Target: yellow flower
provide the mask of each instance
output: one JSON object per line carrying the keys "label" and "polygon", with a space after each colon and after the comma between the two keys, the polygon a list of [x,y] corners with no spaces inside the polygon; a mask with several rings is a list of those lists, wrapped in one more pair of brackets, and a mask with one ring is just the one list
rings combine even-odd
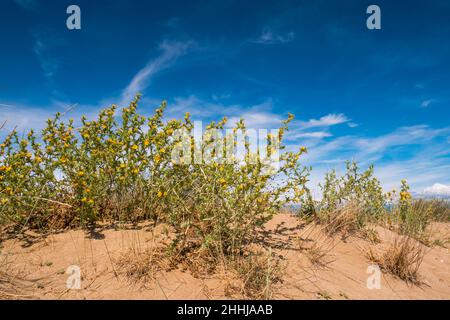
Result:
{"label": "yellow flower", "polygon": [[147,147],[150,143],[150,142],[147,138],[144,142],[144,146]]}
{"label": "yellow flower", "polygon": [[1,168],[0,166],[0,171],[3,171],[8,172],[12,170],[12,167],[10,166],[2,166]]}
{"label": "yellow flower", "polygon": [[167,131],[168,136],[169,135],[172,135],[173,131],[172,127],[171,129],[170,127]]}
{"label": "yellow flower", "polygon": [[166,150],[164,149],[166,148],[161,148],[160,151],[161,154],[164,154]]}
{"label": "yellow flower", "polygon": [[159,191],[157,194],[157,195],[160,199],[163,195],[163,192]]}
{"label": "yellow flower", "polygon": [[303,153],[307,152],[307,148],[304,146],[303,145],[300,149],[301,152]]}
{"label": "yellow flower", "polygon": [[87,133],[86,133],[81,136],[84,136],[82,137],[86,139],[90,137],[91,136]]}
{"label": "yellow flower", "polygon": [[9,200],[5,198],[4,197],[1,201],[1,202],[3,205],[9,202]]}
{"label": "yellow flower", "polygon": [[411,194],[408,192],[404,192],[406,191],[402,192],[401,191],[400,196],[401,200],[407,200],[412,198]]}
{"label": "yellow flower", "polygon": [[94,200],[93,199],[89,199],[88,202],[89,204],[93,204],[94,202]]}
{"label": "yellow flower", "polygon": [[154,160],[156,164],[160,162],[161,158],[161,156],[159,155],[155,155],[154,158]]}
{"label": "yellow flower", "polygon": [[77,175],[81,177],[82,176],[84,176],[84,171],[80,171],[76,174],[79,174]]}
{"label": "yellow flower", "polygon": [[226,185],[226,180],[223,178],[222,177],[219,181],[220,183],[224,185],[225,183]]}
{"label": "yellow flower", "polygon": [[133,171],[133,173],[138,174],[139,173],[139,169],[135,168]]}
{"label": "yellow flower", "polygon": [[137,145],[133,145],[132,148],[132,149],[136,151],[137,149],[138,151],[138,146]]}
{"label": "yellow flower", "polygon": [[126,164],[122,163],[120,164],[120,168],[122,168],[122,169],[126,167]]}

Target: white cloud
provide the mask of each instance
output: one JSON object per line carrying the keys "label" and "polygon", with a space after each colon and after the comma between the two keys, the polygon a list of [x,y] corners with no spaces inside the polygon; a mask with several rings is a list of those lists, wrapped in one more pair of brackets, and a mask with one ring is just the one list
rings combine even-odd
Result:
{"label": "white cloud", "polygon": [[303,122],[301,120],[300,124],[303,129],[305,129],[317,127],[327,127],[336,125],[344,123],[351,121],[343,114],[329,114],[325,116],[324,116],[317,120],[318,119],[310,119],[309,121]]}
{"label": "white cloud", "polygon": [[194,95],[186,97],[176,97],[168,103],[167,115],[172,117],[178,117],[188,111],[193,116],[194,120],[217,120],[223,117],[228,117],[227,127],[234,127],[239,120],[243,118],[247,127],[256,129],[260,128],[269,129],[275,129],[280,127],[284,118],[280,115],[271,112],[273,105],[272,99],[268,99],[261,103],[256,105],[245,106],[237,104],[229,104],[229,105],[214,101],[213,102],[204,100]]}
{"label": "white cloud", "polygon": [[252,128],[257,129],[255,128],[275,129],[281,126],[282,119],[275,115],[271,113],[263,112],[247,112],[238,117],[233,117],[229,119],[229,126],[233,126],[239,121],[241,117],[245,120],[245,123],[248,128]]}
{"label": "white cloud", "polygon": [[356,139],[353,143],[366,154],[375,153],[383,153],[387,148],[405,145],[421,144],[431,140],[449,131],[449,128],[439,129],[432,129],[425,125],[418,125],[414,126],[397,128],[394,132],[373,138],[364,138]]}
{"label": "white cloud", "polygon": [[145,67],[140,70],[133,78],[127,87],[123,90],[122,95],[121,105],[126,105],[132,100],[137,93],[140,93],[147,88],[152,77],[158,72],[166,68],[176,61],[180,56],[184,55],[192,44],[193,43],[171,42],[165,41],[158,46],[162,52],[160,56],[153,60],[148,62]]}
{"label": "white cloud", "polygon": [[32,128],[37,130],[42,129],[45,125],[45,121],[54,114],[54,109],[50,110],[38,107],[33,107],[18,105],[20,106],[15,106],[11,105],[1,104],[2,106],[0,109],[0,120],[2,125],[6,120],[6,123],[0,135],[7,134],[15,128],[18,132],[24,132]]}
{"label": "white cloud", "polygon": [[427,100],[422,101],[421,106],[421,107],[426,108],[430,106],[430,104],[434,101],[431,99]]}
{"label": "white cloud", "polygon": [[230,118],[228,124],[230,126],[234,126],[242,117],[245,121],[245,123],[248,128],[254,128],[275,129],[280,127],[283,120],[280,116],[269,111],[273,108],[273,103],[271,99],[269,99],[258,105],[251,106],[246,108],[244,107],[235,108],[227,111],[228,113],[232,112],[233,115]]}
{"label": "white cloud", "polygon": [[438,183],[436,183],[431,186],[424,189],[423,194],[431,196],[450,196],[450,185],[446,185]]}
{"label": "white cloud", "polygon": [[315,132],[309,132],[293,134],[291,136],[288,132],[289,139],[291,140],[299,138],[307,138],[322,139],[327,137],[331,137],[332,135],[331,133],[324,131],[317,131]]}
{"label": "white cloud", "polygon": [[107,106],[106,104],[98,105],[78,105],[54,100],[49,106],[35,106],[19,104],[13,105],[0,103],[0,127],[5,121],[5,123],[0,132],[0,138],[8,134],[14,129],[20,134],[23,134],[32,129],[37,133],[46,126],[46,120],[53,117],[59,111],[62,115],[61,119],[66,120],[73,117],[76,127],[82,122],[80,120],[82,115],[86,115],[88,119],[92,119],[96,117],[99,110],[102,108]]}
{"label": "white cloud", "polygon": [[288,43],[294,40],[295,36],[295,32],[289,32],[284,35],[277,34],[274,32],[269,28],[265,28],[262,32],[261,35],[253,42],[260,44],[281,44]]}

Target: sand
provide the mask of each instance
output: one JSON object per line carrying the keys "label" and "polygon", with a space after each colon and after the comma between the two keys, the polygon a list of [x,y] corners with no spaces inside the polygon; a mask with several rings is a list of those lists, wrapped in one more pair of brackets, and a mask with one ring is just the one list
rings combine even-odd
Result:
{"label": "sand", "polygon": [[[106,228],[93,234],[82,230],[74,230],[42,237],[29,231],[26,237],[5,240],[0,245],[0,298],[7,299],[220,299],[243,298],[229,293],[229,276],[219,271],[209,275],[193,276],[189,270],[179,269],[156,271],[154,276],[144,281],[136,282],[124,275],[119,263],[124,255],[131,252],[145,252],[159,243],[169,242],[170,233],[164,227],[152,228],[150,224],[142,224],[137,228],[123,229]],[[368,267],[373,264],[364,253],[371,248],[375,252],[382,252],[393,240],[395,235],[387,229],[375,227],[381,242],[376,244],[359,237],[328,237],[318,226],[308,225],[291,215],[283,213],[276,216],[258,234],[259,246],[271,251],[279,259],[281,268],[280,279],[273,287],[273,299],[450,299],[450,250],[442,246],[427,247],[425,256],[419,270],[420,285],[409,284],[389,274],[381,274],[379,289],[369,289],[367,285]],[[81,289],[67,289],[67,281],[70,276],[67,272],[70,266],[78,266],[81,272]],[[450,235],[450,224],[436,223],[432,227],[443,240]]]}

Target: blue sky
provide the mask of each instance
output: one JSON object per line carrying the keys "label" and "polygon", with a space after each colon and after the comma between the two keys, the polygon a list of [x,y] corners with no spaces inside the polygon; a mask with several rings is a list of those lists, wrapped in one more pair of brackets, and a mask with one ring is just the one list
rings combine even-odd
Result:
{"label": "blue sky", "polygon": [[[445,0],[423,1],[305,1],[213,1],[129,1],[2,0],[0,14],[0,121],[9,120],[2,133],[15,126],[23,131],[31,127],[40,128],[51,114],[76,105],[67,115],[76,118],[84,114],[93,115],[101,108],[113,103],[125,105],[136,92],[143,92],[142,112],[148,113],[164,99],[169,102],[168,116],[173,117],[189,111],[195,120],[209,120],[227,116],[232,119],[244,116],[252,127],[276,128],[289,111],[297,115],[288,137],[289,148],[305,144],[310,150],[304,162],[313,166],[313,184],[320,180],[327,169],[336,168],[341,171],[344,160],[357,160],[364,168],[373,163],[386,189],[398,186],[400,179],[407,178],[415,192],[450,194],[450,2]],[[82,30],[71,31],[66,28],[66,8],[72,4],[80,5],[82,15]],[[381,7],[382,30],[367,30],[366,25],[366,8],[373,3]]]}

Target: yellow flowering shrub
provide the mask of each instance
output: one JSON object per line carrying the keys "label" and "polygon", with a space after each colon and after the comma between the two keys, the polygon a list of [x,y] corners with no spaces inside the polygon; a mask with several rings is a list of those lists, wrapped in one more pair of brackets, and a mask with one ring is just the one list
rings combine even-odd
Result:
{"label": "yellow flowering shrub", "polygon": [[338,177],[335,170],[326,173],[324,183],[320,185],[322,193],[322,197],[320,201],[314,201],[310,195],[303,199],[303,205],[301,211],[301,215],[314,219],[324,223],[330,223],[335,220],[340,215],[345,207],[352,206],[353,211],[358,211],[355,215],[355,219],[354,223],[356,228],[360,228],[370,221],[376,221],[384,216],[386,208],[386,199],[379,181],[373,174],[374,169],[372,165],[365,172],[360,172],[356,162],[346,162],[346,173],[342,176]]}
{"label": "yellow flowering shrub", "polygon": [[[210,251],[233,253],[254,236],[254,230],[265,222],[296,195],[302,194],[307,172],[299,162],[299,157],[307,150],[303,147],[297,152],[284,152],[282,142],[288,124],[293,118],[292,114],[282,124],[278,137],[267,136],[267,152],[269,156],[275,149],[280,151],[280,165],[275,169],[260,158],[258,153],[252,153],[248,142],[245,143],[245,163],[214,161],[207,163],[196,163],[195,154],[209,152],[215,157],[218,151],[210,148],[214,139],[206,135],[200,151],[196,149],[194,139],[184,141],[176,134],[181,131],[192,133],[194,126],[188,113],[183,119],[163,121],[165,102],[148,118],[137,113],[138,97],[119,113],[114,105],[101,111],[96,119],[89,121],[83,116],[80,128],[75,128],[74,120],[63,121],[60,114],[49,120],[39,136],[31,130],[25,139],[20,140],[17,132],[13,131],[0,146],[0,222],[17,224],[29,227],[46,229],[90,225],[103,221],[134,222],[147,219],[171,224],[178,234],[172,248],[180,251],[192,246]],[[181,145],[187,143],[191,153],[182,154],[187,163],[179,163],[174,155]],[[227,121],[225,117],[222,121],[209,123],[208,129],[223,130]],[[231,151],[227,147],[233,136],[227,135],[221,138],[224,153]],[[245,122],[241,119],[232,130],[246,132]]]}

